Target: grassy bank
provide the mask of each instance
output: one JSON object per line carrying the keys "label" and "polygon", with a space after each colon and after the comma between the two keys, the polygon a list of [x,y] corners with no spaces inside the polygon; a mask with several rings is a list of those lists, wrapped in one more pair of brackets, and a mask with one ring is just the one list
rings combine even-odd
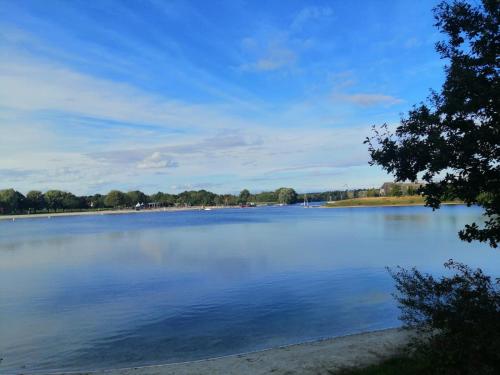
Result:
{"label": "grassy bank", "polygon": [[[389,197],[376,197],[356,198],[343,200],[332,202],[327,203],[326,206],[332,208],[338,207],[377,206],[396,206],[419,205],[424,205],[425,201],[424,197],[417,195],[413,196]],[[462,203],[458,201],[454,201],[452,202],[443,202],[443,204],[457,204]]]}
{"label": "grassy bank", "polygon": [[341,375],[416,375],[425,374],[428,368],[427,364],[418,361],[407,357],[401,357],[397,356],[383,361],[381,363],[358,369],[351,369],[338,372],[332,372],[332,374]]}

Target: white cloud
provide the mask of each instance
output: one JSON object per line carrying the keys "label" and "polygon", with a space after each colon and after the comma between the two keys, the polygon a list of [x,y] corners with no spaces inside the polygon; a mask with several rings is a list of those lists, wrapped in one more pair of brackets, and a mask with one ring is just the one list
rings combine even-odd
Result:
{"label": "white cloud", "polygon": [[255,70],[264,71],[269,71],[278,69],[291,64],[296,60],[296,54],[292,50],[284,48],[279,49],[271,50],[266,57],[259,59],[253,66]]}
{"label": "white cloud", "polygon": [[306,7],[299,11],[292,21],[291,26],[292,29],[300,29],[307,23],[312,21],[316,21],[319,19],[332,17],[334,13],[332,9],[328,7],[322,7],[313,6],[309,7]]}
{"label": "white cloud", "polygon": [[[370,127],[335,128],[341,122],[326,98],[308,100],[280,107],[265,108],[251,120],[221,105],[192,105],[140,90],[131,86],[82,74],[63,67],[32,61],[13,60],[0,62],[0,102],[2,107],[0,127],[5,137],[0,137],[2,186],[11,186],[25,192],[31,189],[46,190],[52,188],[68,190],[78,194],[105,192],[113,188],[127,190],[136,188],[147,191],[168,190],[169,186],[199,186],[200,181],[219,192],[238,190],[246,183],[251,188],[268,189],[280,184],[295,184],[305,186],[304,176],[308,175],[307,186],[333,185],[335,180],[329,180],[351,158],[357,161],[368,157],[363,141]],[[130,128],[137,124],[155,124],[145,132],[136,132],[117,138],[109,136],[110,127],[125,121]],[[87,127],[85,121],[77,124],[81,129],[75,134],[71,133],[75,122],[67,120],[76,116],[98,119]],[[273,68],[273,62],[262,62],[261,68]],[[165,131],[173,127],[183,130],[175,134]],[[291,166],[303,166],[303,169],[284,171]],[[274,45],[280,48],[279,39]]]}
{"label": "white cloud", "polygon": [[239,67],[245,71],[272,71],[284,68],[293,65],[297,59],[297,54],[289,45],[289,41],[282,35],[271,40],[267,40],[260,43],[252,38],[245,38],[242,42],[243,47],[253,56],[253,62],[243,64]]}
{"label": "white cloud", "polygon": [[178,167],[178,163],[169,156],[160,152],[154,152],[149,156],[145,158],[137,164],[137,168],[142,169],[160,169],[173,168]]}
{"label": "white cloud", "polygon": [[0,62],[0,102],[3,107],[11,110],[24,111],[56,111],[116,121],[147,123],[166,126],[187,127],[191,130],[196,128],[209,127],[215,129],[222,127],[228,128],[251,123],[232,116],[215,105],[207,106],[190,104],[139,90],[129,85],[108,80],[93,77],[70,70],[64,67],[28,60],[11,58]]}
{"label": "white cloud", "polygon": [[336,95],[335,98],[340,98],[343,100],[365,107],[373,106],[378,105],[385,105],[389,106],[397,104],[402,102],[402,100],[395,97],[389,95],[379,94],[374,94],[361,93],[357,94],[350,94]]}

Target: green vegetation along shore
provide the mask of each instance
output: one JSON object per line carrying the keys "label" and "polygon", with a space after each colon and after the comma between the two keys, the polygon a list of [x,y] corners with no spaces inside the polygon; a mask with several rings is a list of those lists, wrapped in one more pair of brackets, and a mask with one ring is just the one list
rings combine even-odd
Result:
{"label": "green vegetation along shore", "polygon": [[[424,205],[425,201],[424,197],[417,195],[407,196],[373,197],[368,197],[348,199],[333,202],[329,202],[324,206],[328,208],[345,207],[366,207],[389,206],[401,206],[420,205]],[[461,201],[446,201],[442,204],[461,204]]]}

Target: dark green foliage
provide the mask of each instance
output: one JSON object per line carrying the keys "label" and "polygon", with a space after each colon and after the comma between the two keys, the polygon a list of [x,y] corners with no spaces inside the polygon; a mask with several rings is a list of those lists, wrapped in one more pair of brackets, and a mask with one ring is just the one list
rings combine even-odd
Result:
{"label": "dark green foliage", "polygon": [[240,192],[239,197],[239,203],[244,204],[245,204],[249,201],[250,195],[250,194],[249,190],[245,189],[244,189]]}
{"label": "dark green foliage", "polygon": [[429,364],[421,360],[420,360],[406,356],[398,356],[382,361],[381,363],[358,369],[347,369],[339,371],[331,371],[330,374],[335,375],[424,375],[428,373]]}
{"label": "dark green foliage", "polygon": [[396,184],[395,184],[391,187],[390,194],[392,196],[402,196],[403,194],[402,190],[400,186]]}
{"label": "dark green foliage", "polygon": [[222,205],[229,206],[237,205],[238,203],[238,199],[236,196],[229,194],[219,195],[216,201],[217,202]]}
{"label": "dark green foliage", "polygon": [[93,196],[87,197],[86,202],[87,200],[87,207],[91,207],[96,209],[105,207],[105,203],[104,202],[105,196],[104,196],[100,194],[94,194]]}
{"label": "dark green foliage", "polygon": [[108,207],[112,207],[114,208],[127,206],[128,202],[128,198],[126,194],[120,191],[116,190],[111,190],[106,196],[104,200],[104,204]]}
{"label": "dark green foliage", "polygon": [[282,204],[292,204],[297,202],[297,194],[294,189],[290,188],[286,188],[284,187],[276,190],[276,194],[278,199],[278,202]]}
{"label": "dark green foliage", "polygon": [[48,210],[52,210],[56,211],[63,208],[63,192],[59,190],[49,190],[44,194],[45,204],[45,205]]}
{"label": "dark green foliage", "polygon": [[161,192],[159,192],[150,196],[150,199],[152,202],[156,202],[166,207],[174,206],[176,201],[176,196],[174,195],[169,194]]}
{"label": "dark green foliage", "polygon": [[130,191],[126,193],[126,205],[129,206],[134,206],[138,203],[147,203],[149,202],[149,198],[147,195],[140,191],[136,190],[137,191]]}
{"label": "dark green foliage", "polygon": [[415,269],[407,270],[400,268],[390,273],[396,282],[397,293],[395,295],[402,313],[400,318],[408,328],[416,329],[420,334],[412,341],[411,347],[414,357],[430,365],[425,373],[440,374],[491,374],[500,373],[500,284],[498,279],[495,283],[479,269],[473,270],[462,264],[450,261],[444,266],[456,273],[452,276],[437,279],[430,275],[422,273]]}
{"label": "dark green foliage", "polygon": [[22,210],[25,202],[25,198],[22,194],[18,192],[13,189],[6,189],[4,190],[0,190],[0,213],[9,213],[11,212],[16,213]]}
{"label": "dark green foliage", "polygon": [[408,186],[407,192],[406,192],[408,196],[418,195],[417,194],[417,189],[414,188],[410,186],[409,188]]}
{"label": "dark green foliage", "polygon": [[[308,201],[312,202],[327,201],[337,201],[347,199],[351,192],[352,196],[356,195],[360,195],[361,189],[354,189],[349,192],[347,191],[338,191],[340,190],[332,191],[321,192],[311,193],[307,193],[307,197]],[[379,189],[370,189],[366,190],[366,194],[373,194],[369,196],[379,196]],[[298,194],[297,199],[299,202],[304,200],[304,194]]]}
{"label": "dark green foliage", "polygon": [[81,202],[83,201],[78,197],[71,193],[67,192],[62,192],[62,200],[61,204],[63,209],[77,209],[84,208],[85,201]]}
{"label": "dark green foliage", "polygon": [[[367,139],[373,164],[377,164],[394,175],[397,181],[415,181],[419,176],[429,184],[422,188],[428,206],[438,209],[445,193],[452,199],[458,198],[469,205],[480,204],[485,210],[486,222],[482,228],[473,222],[460,232],[460,238],[469,241],[476,240],[488,242],[495,248],[500,239],[500,127],[499,118],[500,96],[499,64],[500,46],[499,20],[500,16],[500,0],[483,0],[481,5],[473,5],[465,1],[443,2],[435,8],[436,27],[447,36],[447,40],[437,43],[436,48],[441,57],[449,61],[445,69],[446,78],[440,92],[433,92],[427,102],[414,107],[401,121],[395,132],[391,133],[386,124],[375,130],[374,136]],[[488,199],[479,201],[477,196],[487,192]]]}
{"label": "dark green foliage", "polygon": [[380,193],[378,189],[375,189],[371,188],[373,189],[368,189],[367,192],[367,197],[376,197],[380,196]]}
{"label": "dark green foliage", "polygon": [[176,202],[181,205],[194,206],[204,206],[215,205],[216,194],[205,190],[200,190],[198,191],[186,191],[179,194],[177,198]]}
{"label": "dark green foliage", "polygon": [[43,193],[39,191],[31,190],[33,191],[28,192],[26,196],[25,207],[26,208],[30,211],[36,212],[37,211],[43,209],[45,206],[45,201]]}
{"label": "dark green foliage", "polygon": [[263,192],[256,194],[255,195],[256,202],[277,202],[277,194],[273,191],[269,192]]}

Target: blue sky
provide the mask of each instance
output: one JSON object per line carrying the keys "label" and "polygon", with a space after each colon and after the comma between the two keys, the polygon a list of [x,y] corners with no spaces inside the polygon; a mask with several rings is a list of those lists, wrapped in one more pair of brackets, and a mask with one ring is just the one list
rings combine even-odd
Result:
{"label": "blue sky", "polygon": [[433,26],[432,9],[436,1],[163,1],[157,0],[135,1],[11,1],[0,0],[0,188],[13,187],[20,190],[59,188],[81,194],[109,191],[113,189],[174,192],[203,188],[217,192],[237,192],[245,187],[255,192],[289,185],[300,191],[318,191],[378,185],[391,178],[378,168],[368,166],[368,152],[363,142],[373,124],[397,125],[400,115],[428,96],[430,88],[439,88],[443,81],[442,62],[434,50],[434,43],[441,38]]}

